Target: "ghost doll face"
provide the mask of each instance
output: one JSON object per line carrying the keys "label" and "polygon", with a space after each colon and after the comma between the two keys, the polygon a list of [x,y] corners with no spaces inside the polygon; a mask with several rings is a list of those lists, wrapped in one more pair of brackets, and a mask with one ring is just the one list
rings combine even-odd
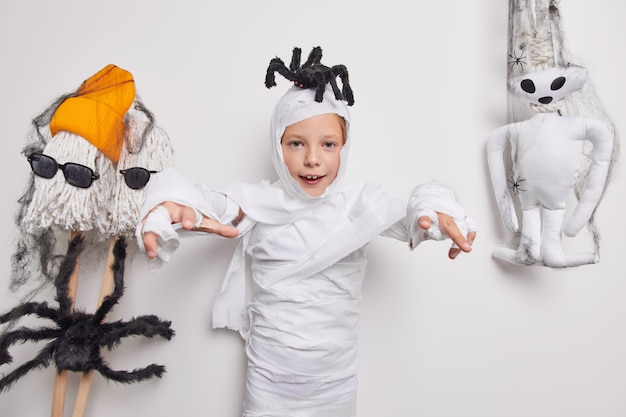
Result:
{"label": "ghost doll face", "polygon": [[538,105],[546,105],[555,103],[570,94],[581,89],[587,80],[587,73],[585,68],[579,66],[571,65],[567,67],[552,67],[547,69],[516,77],[509,80],[509,87],[512,92],[519,97],[525,100]]}
{"label": "ghost doll face", "polygon": [[290,175],[302,188],[307,194],[313,197],[320,197],[337,177],[340,164],[340,153],[345,141],[345,127],[341,117],[333,113],[327,113],[308,118],[288,126],[285,130],[281,140],[283,159],[288,169]]}

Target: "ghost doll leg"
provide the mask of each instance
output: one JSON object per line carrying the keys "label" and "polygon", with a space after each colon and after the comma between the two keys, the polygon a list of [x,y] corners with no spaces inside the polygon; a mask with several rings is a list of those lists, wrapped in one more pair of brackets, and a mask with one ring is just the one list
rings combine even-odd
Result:
{"label": "ghost doll leg", "polygon": [[534,208],[528,209],[522,211],[522,225],[520,242],[517,250],[508,248],[497,248],[493,253],[494,257],[516,264],[532,265],[539,260],[541,243],[541,225],[540,210],[538,206]]}
{"label": "ghost doll leg", "polygon": [[552,210],[544,209],[542,214],[543,218],[542,239],[541,258],[544,265],[551,267],[570,267],[596,263],[599,261],[597,254],[591,252],[566,254],[563,249],[562,244],[562,227],[565,214],[564,210]]}

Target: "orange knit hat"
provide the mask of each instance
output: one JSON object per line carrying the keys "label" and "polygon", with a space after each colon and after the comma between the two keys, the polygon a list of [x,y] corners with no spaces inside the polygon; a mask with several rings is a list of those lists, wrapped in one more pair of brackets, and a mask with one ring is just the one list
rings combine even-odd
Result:
{"label": "orange knit hat", "polygon": [[77,92],[77,96],[68,98],[62,102],[56,110],[50,122],[50,131],[53,136],[61,130],[72,132],[84,138],[96,147],[115,164],[119,159],[124,139],[124,117],[135,97],[134,81],[131,73],[114,65],[110,64],[82,83]]}

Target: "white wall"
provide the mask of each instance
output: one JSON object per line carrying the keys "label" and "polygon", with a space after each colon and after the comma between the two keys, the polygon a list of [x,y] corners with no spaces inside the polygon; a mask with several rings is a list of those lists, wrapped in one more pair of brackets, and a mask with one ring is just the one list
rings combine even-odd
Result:
{"label": "white wall", "polygon": [[[13,218],[30,170],[20,153],[31,120],[57,96],[75,89],[83,80],[110,62],[133,72],[139,93],[173,141],[177,167],[188,177],[214,184],[273,178],[265,141],[272,105],[288,85],[281,77],[277,88],[267,91],[262,83],[268,61],[277,55],[288,61],[292,47],[324,47],[324,63],[347,65],[357,101],[352,111],[354,140],[349,180],[376,180],[391,194],[404,197],[415,184],[435,177],[453,185],[480,229],[473,253],[452,261],[446,259],[447,244],[428,243],[411,252],[402,244],[380,238],[370,245],[370,272],[363,291],[359,416],[498,417],[621,417],[626,415],[626,333],[624,329],[626,281],[621,268],[626,200],[622,195],[626,180],[619,169],[596,217],[603,237],[600,264],[565,270],[506,266],[491,259],[491,251],[504,237],[487,179],[485,140],[490,131],[506,122],[506,55],[507,1],[499,0],[407,2],[326,1],[306,3],[269,0],[256,2],[70,1],[44,2],[5,0],[0,4],[0,118],[3,130],[3,207],[0,284],[7,289],[16,232]],[[131,369],[154,362],[168,366],[164,378],[123,387],[95,377],[86,415],[95,417],[114,415],[198,415],[234,417],[240,414],[245,361],[237,335],[210,329],[210,309],[233,246],[231,242],[200,238],[185,241],[172,263],[158,274],[148,274],[144,259],[136,256],[128,266],[126,294],[111,316],[128,320],[132,315],[154,313],[171,320],[178,335],[170,341],[128,341],[106,356],[113,369]],[[620,133],[626,131],[623,113],[626,3],[619,0],[568,0],[561,3],[570,49],[587,66],[599,94]],[[31,372],[0,398],[1,417],[47,415],[51,405],[53,368]],[[87,308],[95,303],[101,272],[87,269],[81,277],[79,297]],[[31,343],[12,347],[18,364],[36,354]],[[15,296],[1,290],[0,309],[4,311],[19,302]],[[77,378],[71,378],[65,414],[70,415]]]}

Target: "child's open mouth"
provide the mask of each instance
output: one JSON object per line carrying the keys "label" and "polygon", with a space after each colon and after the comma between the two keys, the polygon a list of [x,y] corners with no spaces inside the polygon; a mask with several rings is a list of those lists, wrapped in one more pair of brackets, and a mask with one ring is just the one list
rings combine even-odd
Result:
{"label": "child's open mouth", "polygon": [[322,176],[314,175],[307,175],[305,176],[300,176],[301,179],[308,184],[314,185],[322,181],[322,179],[326,176],[320,175]]}

